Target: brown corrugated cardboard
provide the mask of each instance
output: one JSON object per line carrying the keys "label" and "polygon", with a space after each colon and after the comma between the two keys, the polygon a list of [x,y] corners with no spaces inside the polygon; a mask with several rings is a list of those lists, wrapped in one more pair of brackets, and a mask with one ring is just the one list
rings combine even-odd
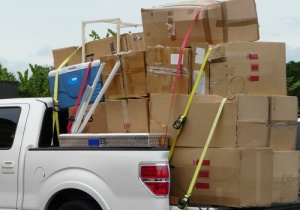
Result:
{"label": "brown corrugated cardboard", "polygon": [[[117,52],[117,36],[112,36],[114,37],[109,37],[101,39],[88,42],[85,45],[85,50],[86,54],[94,54],[94,60],[99,59],[99,57],[100,57],[112,54],[116,54]],[[120,40],[120,52],[127,52],[127,48],[126,41],[123,37],[125,35],[121,35]]]}
{"label": "brown corrugated cardboard", "polygon": [[[54,62],[54,67],[57,68],[61,65],[63,61],[73,53],[79,47],[77,46],[72,46],[74,47],[69,47],[57,49],[54,49],[52,50]],[[67,66],[69,66],[77,64],[82,62],[82,51],[80,48],[77,52],[70,60],[67,64]]]}
{"label": "brown corrugated cardboard", "polygon": [[270,109],[269,126],[270,132],[269,130],[270,135],[269,139],[270,145],[268,145],[276,151],[285,150],[296,150],[297,127],[298,128],[297,120],[298,112],[298,100],[296,96],[270,96]]}
{"label": "brown corrugated cardboard", "polygon": [[299,166],[298,151],[278,151],[273,153],[273,179],[272,202],[275,203],[290,203],[298,201],[299,173]]}
{"label": "brown corrugated cardboard", "polygon": [[145,45],[143,36],[143,32],[138,32],[140,33],[129,33],[125,34],[126,41],[126,45],[127,51],[145,51]]}
{"label": "brown corrugated cardboard", "polygon": [[296,96],[270,96],[270,124],[278,123],[297,124],[298,108],[298,100]]}
{"label": "brown corrugated cardboard", "polygon": [[[154,47],[150,46],[147,46],[146,56],[147,72],[147,93],[172,93],[175,79],[180,50],[180,47],[166,47],[158,46]],[[191,49],[184,48],[183,52],[182,63],[177,80],[177,84],[176,91],[177,94],[186,94],[190,92],[191,86]]]}
{"label": "brown corrugated cardboard", "polygon": [[140,97],[147,96],[147,81],[146,77],[145,56],[145,51],[132,51],[130,52],[121,54],[121,60],[122,72],[124,83],[125,93],[125,97],[128,98]]}
{"label": "brown corrugated cardboard", "polygon": [[297,129],[298,125],[297,124],[293,125],[282,123],[283,124],[280,123],[276,124],[270,124],[269,127],[269,134],[270,132],[269,141],[269,145],[274,151],[289,150],[295,150],[296,148]]}
{"label": "brown corrugated cardboard", "polygon": [[108,128],[108,132],[117,133],[149,133],[148,110],[148,99],[144,99],[136,99],[114,100],[115,101],[109,100],[105,102],[107,120]]}
{"label": "brown corrugated cardboard", "polygon": [[[110,83],[105,93],[105,99],[112,99],[125,98],[125,93],[123,77],[122,72],[122,67],[120,66]],[[102,73],[103,84],[105,84],[109,76],[117,61],[120,60],[120,55],[109,55],[101,57],[100,56],[100,61],[105,63],[105,66]]]}
{"label": "brown corrugated cardboard", "polygon": [[214,44],[225,42],[242,41],[254,41],[259,39],[259,31],[255,0],[234,0],[221,2],[204,0],[197,0],[195,1],[189,1],[178,3],[165,5],[141,10],[144,36],[146,46],[151,46],[162,45],[167,46],[180,47],[195,17],[196,13],[199,8],[202,8],[191,32],[186,46],[189,47],[191,42],[207,42]]}
{"label": "brown corrugated cardboard", "polygon": [[[209,48],[208,43],[205,43],[201,42],[197,43],[193,42],[192,44],[191,42],[192,54],[192,68],[193,78],[192,89],[194,85],[200,71],[205,55],[207,52],[208,46]],[[202,95],[209,94],[209,65],[206,65],[203,69],[202,75],[197,87],[195,93],[198,94]]]}
{"label": "brown corrugated cardboard", "polygon": [[[272,150],[267,148],[253,149],[235,149],[213,148],[209,148],[206,154],[191,195],[191,203],[237,207],[258,206],[267,206],[271,204],[272,196],[272,158],[273,154]],[[202,148],[187,148],[177,147],[174,151],[170,164],[174,166],[171,170],[172,181],[171,186],[171,196],[182,197],[188,189],[198,163],[199,163],[199,158],[203,150]]]}
{"label": "brown corrugated cardboard", "polygon": [[[268,101],[268,97],[256,95],[237,95],[237,99],[227,100],[214,134],[210,143],[210,147],[223,147],[227,148],[242,147],[268,147],[268,110],[269,106]],[[206,141],[220,104],[222,97],[210,95],[194,95],[187,117],[186,121],[177,140],[177,146],[190,147],[204,147]],[[168,122],[172,96],[171,94],[150,94],[150,132],[165,132],[168,124],[169,146],[173,143],[176,137],[178,131],[172,127],[173,124],[184,111],[188,101],[189,95],[183,94],[174,95],[173,103],[169,122]]]}
{"label": "brown corrugated cardboard", "polygon": [[237,94],[251,94],[274,95],[286,95],[286,68],[285,43],[267,42],[233,42],[231,43],[219,44],[213,47],[209,60],[210,60],[210,88],[209,90],[210,94],[219,95],[225,97]]}
{"label": "brown corrugated cardboard", "polygon": [[[107,133],[108,131],[107,124],[107,120],[106,115],[105,106],[104,102],[100,102],[96,107],[90,119],[87,124],[83,130],[83,133]],[[88,113],[92,105],[89,105],[86,110],[84,116]],[[70,116],[72,112],[74,108],[74,107],[70,107],[69,110],[69,114]]]}

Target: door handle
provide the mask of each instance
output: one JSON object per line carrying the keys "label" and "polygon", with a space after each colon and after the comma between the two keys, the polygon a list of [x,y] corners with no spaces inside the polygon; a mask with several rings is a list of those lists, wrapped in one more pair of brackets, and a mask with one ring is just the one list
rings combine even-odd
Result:
{"label": "door handle", "polygon": [[3,175],[4,174],[13,174],[15,171],[15,162],[13,161],[3,161],[1,165]]}

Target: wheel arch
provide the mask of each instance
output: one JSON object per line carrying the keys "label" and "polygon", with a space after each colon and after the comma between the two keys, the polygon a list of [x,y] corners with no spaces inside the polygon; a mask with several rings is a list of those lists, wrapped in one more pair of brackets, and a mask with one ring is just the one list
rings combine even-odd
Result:
{"label": "wheel arch", "polygon": [[[51,202],[56,202],[58,198],[74,197],[83,196],[89,199],[94,199],[103,210],[110,210],[110,209],[98,188],[98,192],[93,186],[93,181],[95,185],[95,180],[101,186],[105,188],[105,183],[90,173],[81,173],[82,177],[85,177],[85,179],[81,179],[77,177],[73,176],[74,180],[67,180],[67,178],[61,180],[57,177],[63,177],[65,176],[53,176],[44,183],[42,192],[44,192],[41,198],[41,202],[39,208],[41,210],[45,210],[54,203]],[[92,179],[92,182],[88,182],[91,181]],[[73,173],[78,174],[79,173]]]}
{"label": "wheel arch", "polygon": [[99,206],[99,209],[102,209],[100,205],[92,196],[85,192],[84,191],[73,188],[68,188],[70,189],[64,189],[57,192],[49,199],[45,207],[43,208],[46,210],[55,210],[62,205],[67,202],[71,200],[80,200],[78,199],[88,200],[93,203]]}

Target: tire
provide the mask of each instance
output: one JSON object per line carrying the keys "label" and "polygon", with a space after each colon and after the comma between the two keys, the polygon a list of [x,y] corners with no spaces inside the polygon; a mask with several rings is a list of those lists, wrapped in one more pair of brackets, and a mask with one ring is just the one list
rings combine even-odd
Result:
{"label": "tire", "polygon": [[92,202],[88,200],[70,200],[72,201],[68,201],[59,207],[58,210],[100,210],[99,206],[93,202]]}

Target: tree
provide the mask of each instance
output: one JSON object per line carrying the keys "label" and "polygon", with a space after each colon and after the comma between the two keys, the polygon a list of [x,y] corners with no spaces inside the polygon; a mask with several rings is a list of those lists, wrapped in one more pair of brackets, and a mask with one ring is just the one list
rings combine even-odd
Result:
{"label": "tree", "polygon": [[[97,40],[101,39],[97,32],[93,30],[92,30],[91,34],[88,35],[92,38],[94,39],[92,40]],[[117,34],[117,33],[110,29],[107,29],[106,37],[112,36],[116,36]]]}
{"label": "tree", "polygon": [[0,62],[0,81],[16,81],[16,78],[14,74],[10,72],[8,72],[7,68],[4,68],[1,64]]}
{"label": "tree", "polygon": [[297,96],[298,98],[298,103],[300,106],[300,62],[290,61],[290,62],[286,64],[287,76],[287,94],[290,96]]}
{"label": "tree", "polygon": [[21,72],[17,72],[19,77],[19,96],[22,97],[49,97],[51,96],[48,78],[48,73],[54,68],[52,67],[45,67],[38,65],[34,64],[36,65],[29,64],[31,73],[33,74],[29,77],[29,72],[28,68],[23,75]]}

